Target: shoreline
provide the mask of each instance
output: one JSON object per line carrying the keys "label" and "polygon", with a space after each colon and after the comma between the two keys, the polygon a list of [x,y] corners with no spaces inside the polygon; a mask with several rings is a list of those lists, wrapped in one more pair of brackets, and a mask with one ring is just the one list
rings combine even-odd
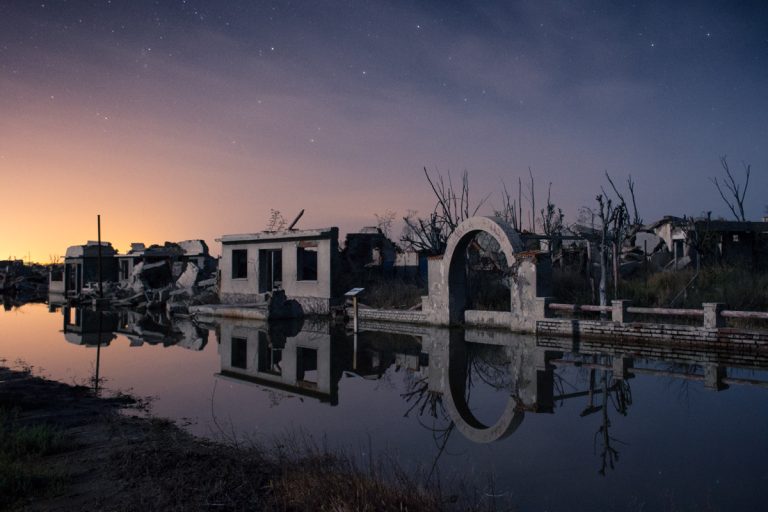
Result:
{"label": "shoreline", "polygon": [[9,435],[42,429],[51,433],[54,440],[45,453],[15,455],[16,460],[0,457],[0,466],[21,463],[29,470],[30,485],[20,496],[0,498],[0,509],[37,511],[96,510],[388,510],[406,511],[480,508],[477,504],[462,503],[458,496],[442,497],[438,488],[426,488],[394,467],[391,478],[385,478],[381,469],[361,469],[347,458],[316,449],[300,448],[272,452],[256,445],[227,444],[194,437],[169,420],[125,415],[121,411],[136,405],[138,401],[127,395],[118,394],[115,398],[100,398],[85,386],[73,386],[33,375],[29,370],[18,370],[0,366],[0,410],[3,419],[0,428]]}

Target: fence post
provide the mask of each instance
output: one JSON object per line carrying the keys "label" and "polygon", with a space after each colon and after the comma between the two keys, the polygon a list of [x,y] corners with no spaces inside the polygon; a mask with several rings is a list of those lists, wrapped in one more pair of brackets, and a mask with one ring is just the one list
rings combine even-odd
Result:
{"label": "fence post", "polygon": [[545,319],[550,317],[549,309],[549,305],[552,301],[552,297],[535,297],[535,319],[538,320]]}
{"label": "fence post", "polygon": [[721,380],[727,375],[724,367],[714,364],[706,364],[704,367],[704,384],[705,388],[716,391],[725,389],[728,387]]}
{"label": "fence post", "polygon": [[724,303],[703,303],[703,308],[704,328],[717,328],[724,327],[725,321],[721,314],[722,310],[726,307]]}
{"label": "fence post", "polygon": [[612,322],[624,323],[628,321],[628,317],[627,308],[631,301],[627,300],[612,300]]}

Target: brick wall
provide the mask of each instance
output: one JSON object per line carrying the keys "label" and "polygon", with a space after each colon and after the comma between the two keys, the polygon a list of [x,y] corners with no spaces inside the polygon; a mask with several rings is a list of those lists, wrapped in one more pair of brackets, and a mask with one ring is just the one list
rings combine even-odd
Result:
{"label": "brick wall", "polygon": [[626,341],[673,341],[679,344],[701,345],[703,346],[714,343],[728,343],[745,347],[768,347],[768,332],[746,331],[728,328],[709,328],[668,324],[630,323],[621,323],[606,321],[567,320],[547,319],[536,321],[537,335],[545,335],[564,336],[589,339],[608,339]]}
{"label": "brick wall", "polygon": [[[421,311],[397,310],[371,309],[365,309],[361,308],[359,311],[359,318],[363,320],[410,323],[423,324],[427,324],[427,315]],[[350,316],[353,314],[349,311]]]}

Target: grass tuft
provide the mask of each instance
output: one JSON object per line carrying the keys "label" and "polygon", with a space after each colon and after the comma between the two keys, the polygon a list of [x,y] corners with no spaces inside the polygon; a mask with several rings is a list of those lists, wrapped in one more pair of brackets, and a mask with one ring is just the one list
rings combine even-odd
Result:
{"label": "grass tuft", "polygon": [[17,419],[17,411],[10,409],[0,409],[0,510],[8,507],[25,498],[43,495],[57,488],[61,482],[60,476],[44,468],[40,462],[40,458],[63,450],[64,446],[63,438],[56,429],[44,424],[38,424],[29,426],[20,424]]}

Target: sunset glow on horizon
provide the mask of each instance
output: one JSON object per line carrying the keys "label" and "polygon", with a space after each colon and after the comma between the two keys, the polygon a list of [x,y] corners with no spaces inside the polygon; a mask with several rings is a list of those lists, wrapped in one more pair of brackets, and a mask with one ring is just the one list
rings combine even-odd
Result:
{"label": "sunset glow on horizon", "polygon": [[156,243],[201,238],[218,254],[214,239],[224,234],[264,230],[272,207],[289,219],[306,208],[300,227],[340,226],[342,233],[375,223],[374,213],[432,210],[432,197],[422,167],[458,174],[467,168],[475,200],[491,194],[485,214],[500,203],[500,181],[514,184],[532,168],[541,194],[552,181],[552,198],[573,222],[581,205],[592,204],[607,171],[621,182],[631,173],[637,183],[638,203],[647,222],[664,215],[697,215],[706,210],[726,217],[728,212],[708,178],[720,174],[719,157],[726,154],[739,172],[742,161],[753,164],[747,216],[759,221],[767,202],[763,191],[768,189],[768,15],[763,4],[673,6],[663,2],[623,8],[563,3],[549,8],[537,2],[421,2],[377,2],[290,4],[284,2],[116,1],[107,2],[0,3],[0,162],[5,220],[0,228],[0,259],[15,257],[46,263],[70,246],[96,239],[96,214],[102,215],[102,237],[124,253],[132,242]]}

